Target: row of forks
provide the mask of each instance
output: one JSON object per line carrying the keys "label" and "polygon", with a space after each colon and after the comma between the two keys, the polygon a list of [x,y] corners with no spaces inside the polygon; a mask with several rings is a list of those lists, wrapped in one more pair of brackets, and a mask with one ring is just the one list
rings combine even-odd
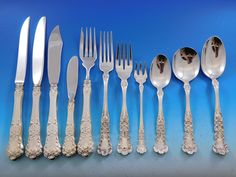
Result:
{"label": "row of forks", "polygon": [[[116,55],[114,63],[114,56],[112,32],[100,32],[99,65],[100,70],[103,72],[104,96],[103,103],[103,108],[101,122],[101,130],[100,141],[98,147],[97,152],[103,156],[106,156],[112,153],[112,146],[110,138],[110,122],[108,104],[108,90],[109,74],[114,68],[114,64],[117,74],[121,81],[122,95],[123,100],[122,105],[122,110],[120,116],[120,133],[119,142],[117,148],[118,153],[125,155],[129,154],[132,150],[132,146],[130,141],[129,128],[129,117],[127,108],[126,103],[126,98],[128,83],[128,79],[131,75],[133,68],[132,51],[132,47],[124,44],[120,45],[117,45]],[[93,40],[92,37],[92,31],[90,27],[89,33],[87,27],[85,36],[83,29],[81,30],[80,43],[80,57],[86,70],[86,77],[84,81],[83,92],[83,111],[81,123],[80,128],[80,135],[77,150],[79,154],[83,156],[87,156],[93,152],[93,147],[92,130],[90,110],[91,80],[89,76],[91,68],[94,66],[95,61],[97,57],[96,38],[95,29],[94,31]],[[139,83],[140,97],[140,116],[139,139],[139,143],[137,148],[137,152],[142,153],[146,152],[146,148],[144,140],[143,109],[142,111],[143,88],[144,88],[143,84],[145,83],[147,77],[146,64],[145,66],[141,64],[140,65],[136,64],[134,75],[135,79]]]}

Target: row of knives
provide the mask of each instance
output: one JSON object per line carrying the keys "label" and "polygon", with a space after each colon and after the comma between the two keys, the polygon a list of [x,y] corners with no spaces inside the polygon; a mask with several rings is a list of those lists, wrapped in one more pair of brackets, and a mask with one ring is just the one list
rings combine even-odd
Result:
{"label": "row of knives", "polygon": [[[97,58],[96,35],[95,29],[85,30],[81,29],[79,54],[83,66],[86,70],[86,75],[83,85],[83,106],[82,117],[80,127],[80,137],[77,145],[75,144],[74,129],[74,103],[78,82],[78,58],[74,55],[70,60],[67,69],[68,112],[66,130],[63,146],[61,147],[58,136],[57,107],[58,83],[60,75],[61,55],[63,43],[58,25],[51,32],[48,43],[48,75],[50,86],[50,105],[47,129],[46,141],[44,147],[42,147],[40,135],[40,107],[41,83],[43,75],[44,65],[45,42],[46,26],[46,17],[42,17],[39,21],[36,30],[34,38],[32,58],[33,85],[33,100],[31,117],[27,144],[25,149],[22,142],[22,103],[24,92],[24,85],[27,63],[30,17],[28,17],[23,24],[20,34],[18,53],[18,60],[15,81],[14,106],[13,116],[10,131],[10,137],[7,152],[10,159],[14,160],[18,158],[25,152],[25,155],[31,159],[35,159],[43,153],[46,158],[53,159],[62,153],[66,156],[71,156],[77,152],[80,155],[85,157],[92,153],[94,144],[92,136],[92,130],[90,110],[91,83],[90,76],[90,70],[94,65]],[[104,98],[101,126],[101,133],[100,140],[97,151],[100,155],[106,156],[112,153],[112,146],[110,140],[110,123],[107,98],[109,74],[113,69],[115,64],[117,74],[121,81],[121,85],[123,97],[122,109],[120,117],[120,136],[117,148],[118,153],[125,155],[129,154],[132,150],[129,133],[129,119],[126,104],[126,92],[128,85],[128,80],[133,69],[132,49],[126,45],[118,45],[114,62],[114,57],[112,32],[100,32],[99,65],[99,69],[103,72]],[[166,57],[160,54],[153,61],[150,72],[150,78],[153,85],[158,89],[159,111],[157,125],[157,138],[154,147],[154,151],[160,154],[165,154],[168,150],[168,146],[166,145],[165,134],[164,118],[162,110],[162,101],[163,93],[162,89],[168,84],[171,76],[171,72],[169,64]],[[146,148],[144,138],[143,111],[142,105],[144,84],[147,78],[146,64],[136,64],[134,74],[135,80],[139,84],[140,98],[140,111],[139,142],[137,148],[137,152],[142,154],[146,152]],[[185,133],[184,144],[182,150],[188,154],[193,154],[196,150],[196,146],[194,142],[191,113],[189,109],[190,116],[186,116],[185,121]],[[160,86],[156,77],[156,72],[160,73],[163,86]],[[189,48],[182,57],[187,57],[185,63],[190,64],[189,59]],[[218,154],[225,155],[228,150],[226,149]],[[224,138],[220,138],[220,145],[224,144]],[[220,134],[223,136],[223,131],[219,130]]]}

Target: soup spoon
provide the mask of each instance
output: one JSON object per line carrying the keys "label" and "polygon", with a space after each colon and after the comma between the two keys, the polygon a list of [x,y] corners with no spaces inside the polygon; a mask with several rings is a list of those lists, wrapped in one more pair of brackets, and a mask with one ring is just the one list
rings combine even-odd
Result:
{"label": "soup spoon", "polygon": [[221,75],[224,71],[226,63],[226,53],[223,42],[217,37],[210,37],[206,42],[202,50],[202,56],[201,67],[205,75],[211,79],[215,92],[215,109],[214,122],[215,138],[215,142],[213,146],[213,151],[218,154],[222,155],[226,155],[229,152],[227,144],[224,143],[224,131],[222,113],[221,114],[219,95],[219,84],[217,80],[217,78],[221,76]]}
{"label": "soup spoon", "polygon": [[156,153],[162,154],[166,153],[168,151],[168,147],[166,143],[165,132],[165,126],[163,110],[162,106],[163,94],[164,96],[163,88],[169,84],[171,76],[171,69],[170,64],[167,58],[163,55],[157,55],[153,60],[151,65],[150,74],[150,78],[152,85],[156,87],[158,91],[157,92],[158,100],[159,104],[157,122],[156,132],[157,132],[156,142],[153,148]]}
{"label": "soup spoon", "polygon": [[173,64],[173,71],[176,77],[184,83],[184,87],[186,98],[185,123],[184,121],[184,142],[182,146],[183,153],[184,152],[188,154],[193,154],[197,151],[197,147],[194,140],[193,126],[191,109],[190,106],[190,87],[191,89],[189,82],[195,78],[198,74],[199,73],[200,65],[199,57],[197,53],[194,49],[186,47],[181,49],[180,49],[176,52],[174,56],[172,66]]}

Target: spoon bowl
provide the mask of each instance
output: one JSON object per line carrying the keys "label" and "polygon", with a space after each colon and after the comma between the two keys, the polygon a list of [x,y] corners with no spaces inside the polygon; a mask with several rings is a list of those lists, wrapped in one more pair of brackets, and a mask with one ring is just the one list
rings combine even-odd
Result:
{"label": "spoon bowl", "polygon": [[171,69],[170,64],[167,58],[163,55],[159,55],[155,57],[152,62],[150,72],[150,78],[152,85],[159,89],[163,88],[169,84],[171,77]]}
{"label": "spoon bowl", "polygon": [[200,62],[199,57],[197,53],[194,49],[187,47],[180,49],[174,54],[173,63],[172,62],[173,67],[173,71],[176,77],[180,80],[184,82],[188,82],[192,80],[198,75],[200,67]]}
{"label": "spoon bowl", "polygon": [[207,75],[209,78],[214,79],[218,78],[224,71],[226,63],[226,53],[224,45],[221,39],[215,36],[213,36],[207,40],[202,50],[202,54],[201,67],[205,75]]}

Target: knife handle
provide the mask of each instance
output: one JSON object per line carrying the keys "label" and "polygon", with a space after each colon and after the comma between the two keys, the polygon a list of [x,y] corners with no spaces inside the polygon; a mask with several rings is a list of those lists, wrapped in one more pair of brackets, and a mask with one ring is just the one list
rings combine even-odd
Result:
{"label": "knife handle", "polygon": [[74,100],[72,100],[68,102],[68,114],[67,118],[66,133],[62,151],[65,156],[69,157],[76,153],[76,147],[74,135]]}
{"label": "knife handle", "polygon": [[87,156],[91,153],[93,152],[93,145],[94,145],[92,137],[92,129],[90,111],[90,105],[91,87],[91,81],[87,79],[85,81],[84,79],[83,92],[83,110],[81,123],[80,128],[80,135],[77,147],[77,152],[82,156]]}
{"label": "knife handle", "polygon": [[8,157],[12,160],[14,160],[21,156],[23,154],[23,150],[22,135],[22,103],[24,88],[23,84],[17,84],[15,85],[14,100],[14,107],[12,120],[10,130],[10,134],[9,143],[7,151]]}
{"label": "knife handle", "polygon": [[31,117],[30,125],[29,129],[28,142],[25,153],[27,157],[31,158],[29,159],[34,159],[39,156],[40,156],[42,152],[42,148],[40,134],[40,118],[39,111],[40,105],[41,87],[39,86],[34,86],[33,89],[33,101]]}
{"label": "knife handle", "polygon": [[48,122],[47,127],[47,133],[46,140],[44,148],[44,156],[49,159],[53,159],[59,155],[60,155],[61,151],[61,147],[59,141],[58,135],[58,131],[57,112],[57,100],[58,90],[57,85],[52,85],[50,88],[50,105]]}

